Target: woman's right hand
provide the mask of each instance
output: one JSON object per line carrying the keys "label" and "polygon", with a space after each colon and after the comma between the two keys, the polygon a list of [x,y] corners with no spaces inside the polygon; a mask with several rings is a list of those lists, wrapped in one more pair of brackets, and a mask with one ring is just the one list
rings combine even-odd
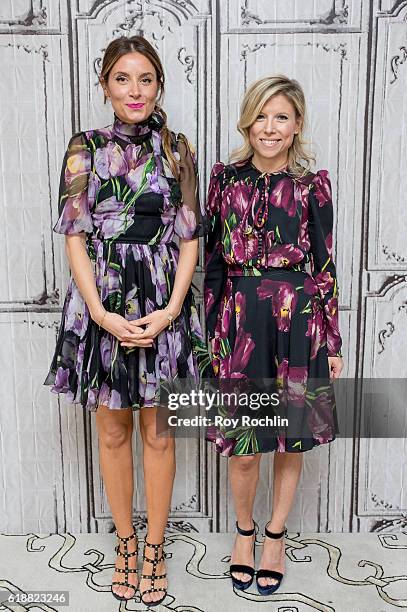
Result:
{"label": "woman's right hand", "polygon": [[[100,319],[101,321],[100,326],[114,336],[121,342],[129,332],[133,335],[138,333],[142,334],[143,330],[140,328],[136,328],[127,320],[119,314],[106,311],[104,315]],[[133,345],[141,347],[151,347],[153,344],[153,339],[151,338],[140,337],[140,339],[133,340]]]}

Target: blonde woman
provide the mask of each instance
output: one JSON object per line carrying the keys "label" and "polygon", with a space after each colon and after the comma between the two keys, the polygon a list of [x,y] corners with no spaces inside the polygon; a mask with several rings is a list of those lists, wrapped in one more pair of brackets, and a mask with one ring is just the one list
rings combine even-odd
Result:
{"label": "blonde woman", "polygon": [[260,79],[249,88],[244,97],[238,128],[244,140],[244,145],[232,155],[233,164],[216,163],[212,170],[207,208],[211,221],[211,229],[206,246],[205,302],[208,334],[211,341],[214,370],[218,377],[224,379],[275,379],[279,397],[289,399],[288,416],[302,421],[293,436],[289,429],[273,428],[261,433],[256,427],[222,427],[209,429],[208,439],[214,442],[217,451],[229,457],[230,479],[237,520],[237,534],[231,558],[231,577],[235,588],[245,590],[252,584],[255,575],[254,558],[256,527],[252,515],[262,453],[275,451],[273,502],[256,579],[258,592],[266,596],[278,589],[284,574],[284,538],[286,521],[293,502],[302,467],[303,452],[335,439],[335,411],[330,379],[338,377],[342,369],[341,340],[338,328],[338,292],[335,267],[332,257],[333,211],[330,182],[327,170],[311,171],[312,157],[305,149],[303,134],[305,125],[306,107],[303,90],[297,81],[278,75]]}

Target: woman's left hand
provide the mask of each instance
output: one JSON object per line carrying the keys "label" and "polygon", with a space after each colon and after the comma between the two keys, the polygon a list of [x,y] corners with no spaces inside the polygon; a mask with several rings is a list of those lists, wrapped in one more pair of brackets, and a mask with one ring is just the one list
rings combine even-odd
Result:
{"label": "woman's left hand", "polygon": [[335,379],[339,378],[340,375],[343,368],[343,359],[340,357],[333,356],[335,357],[328,357],[329,370],[330,374],[330,379]]}
{"label": "woman's left hand", "polygon": [[163,330],[169,326],[170,322],[168,316],[170,313],[166,310],[163,309],[154,311],[148,315],[136,320],[130,321],[130,323],[135,329],[134,334],[130,333],[126,333],[120,346],[129,347],[133,347],[138,345],[134,342],[137,340],[157,337]]}

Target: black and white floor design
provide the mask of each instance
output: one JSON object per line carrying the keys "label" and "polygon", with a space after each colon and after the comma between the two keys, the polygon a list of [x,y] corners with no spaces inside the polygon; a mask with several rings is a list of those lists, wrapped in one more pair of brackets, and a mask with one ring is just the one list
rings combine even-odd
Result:
{"label": "black and white floor design", "polygon": [[[166,537],[166,548],[169,582],[169,592],[162,605],[154,609],[160,612],[250,612],[267,610],[267,612],[386,612],[407,609],[407,533],[366,534],[302,534],[289,532],[286,541],[286,575],[278,592],[268,597],[259,596],[254,585],[246,592],[233,591],[228,574],[229,555],[234,536],[230,534],[169,533]],[[19,606],[0,603],[0,611],[11,610],[36,612],[40,610],[83,612],[143,611],[147,609],[138,598],[121,603],[113,598],[110,592],[110,582],[113,570],[115,538],[114,534],[95,534],[73,535],[68,533],[47,535],[28,534],[19,536],[0,535],[0,591],[12,593],[23,593],[27,591],[69,591],[69,606],[61,607],[51,603],[26,603]]]}

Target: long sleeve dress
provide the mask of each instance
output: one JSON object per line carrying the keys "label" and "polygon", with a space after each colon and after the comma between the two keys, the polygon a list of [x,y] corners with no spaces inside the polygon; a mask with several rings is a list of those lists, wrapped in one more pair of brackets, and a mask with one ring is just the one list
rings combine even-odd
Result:
{"label": "long sleeve dress", "polygon": [[[144,123],[126,125],[116,117],[111,127],[78,133],[72,137],[63,161],[60,185],[59,218],[53,231],[63,234],[86,233],[86,248],[93,265],[96,286],[102,303],[107,311],[117,313],[129,320],[135,320],[167,305],[173,288],[179,253],[177,239],[192,239],[204,234],[204,218],[199,203],[195,160],[185,136],[171,133],[171,148],[180,162],[180,179],[175,179],[163,151],[162,138],[163,117],[155,111]],[[188,292],[179,317],[174,321],[172,330],[166,329],[158,335],[152,348],[121,347],[118,339],[97,325],[91,318],[86,304],[71,276],[65,299],[55,351],[45,385],[51,385],[51,391],[66,394],[68,402],[79,403],[91,411],[103,404],[112,409],[139,408],[160,405],[160,383],[179,378],[198,380],[209,361],[192,293]]]}
{"label": "long sleeve dress", "polygon": [[207,438],[214,443],[217,451],[227,456],[233,454],[241,455],[272,451],[300,452],[335,439],[336,417],[333,391],[329,381],[328,356],[340,356],[341,340],[338,328],[338,289],[335,265],[332,259],[333,211],[330,180],[326,169],[297,178],[286,170],[276,173],[261,173],[249,160],[233,165],[215,164],[211,175],[207,204],[210,228],[206,243],[205,278],[205,306],[208,337],[212,342],[212,364],[216,375],[221,379],[274,379],[281,398],[285,398],[291,416],[305,435],[290,437],[290,431],[270,428],[265,431],[255,427],[211,426]]}

